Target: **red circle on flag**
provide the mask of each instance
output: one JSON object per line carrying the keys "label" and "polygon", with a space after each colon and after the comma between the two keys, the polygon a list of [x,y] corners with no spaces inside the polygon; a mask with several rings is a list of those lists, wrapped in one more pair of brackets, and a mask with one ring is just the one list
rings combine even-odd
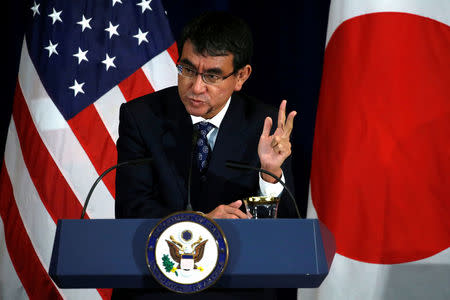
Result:
{"label": "red circle on flag", "polygon": [[366,262],[387,264],[407,262],[428,257],[450,247],[450,28],[446,25],[424,17],[402,13],[376,13],[357,17],[346,21],[335,31],[326,48],[322,84],[316,121],[311,178],[312,199],[319,218],[335,235],[338,253],[347,257]]}

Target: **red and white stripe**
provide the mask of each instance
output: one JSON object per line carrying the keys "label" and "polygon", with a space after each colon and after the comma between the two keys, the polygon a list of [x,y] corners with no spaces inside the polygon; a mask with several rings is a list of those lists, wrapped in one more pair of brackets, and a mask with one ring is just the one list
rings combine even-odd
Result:
{"label": "red and white stripe", "polygon": [[[100,173],[116,163],[117,155],[115,146],[118,136],[119,108],[121,104],[153,91],[178,84],[175,63],[177,56],[175,44],[153,59],[76,116],[67,122],[53,103],[44,88],[31,61],[25,40],[22,52],[12,117],[8,132],[4,161],[0,175],[1,202],[0,207],[0,299],[57,299],[61,298],[74,299],[109,299],[111,290],[97,289],[68,289],[60,290],[49,277],[48,272],[57,219],[79,218],[87,194],[91,186]],[[114,218],[114,174],[109,174],[98,185],[86,214],[91,218]]]}

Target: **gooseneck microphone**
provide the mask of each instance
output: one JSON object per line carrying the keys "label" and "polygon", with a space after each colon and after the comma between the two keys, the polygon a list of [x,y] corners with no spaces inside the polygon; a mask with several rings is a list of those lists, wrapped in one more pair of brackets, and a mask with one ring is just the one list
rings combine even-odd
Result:
{"label": "gooseneck microphone", "polygon": [[193,209],[191,203],[191,187],[193,162],[193,158],[196,144],[197,143],[198,135],[199,134],[195,127],[193,129],[191,148],[190,163],[189,167],[187,193],[187,203],[186,210],[189,211],[193,211]]}
{"label": "gooseneck microphone", "polygon": [[272,177],[278,181],[284,188],[288,193],[294,205],[298,218],[301,219],[301,215],[300,215],[296,201],[293,195],[284,182],[279,177],[272,173],[264,169],[251,166],[240,162],[232,161],[226,161],[225,165],[229,168],[235,169],[246,170],[252,170],[257,171],[260,173],[264,173]]}
{"label": "gooseneck microphone", "polygon": [[109,168],[102,173],[96,180],[90,189],[85,201],[82,211],[80,219],[84,219],[84,218],[89,201],[92,194],[95,188],[105,175],[106,175],[111,171],[119,167],[125,166],[128,165],[137,165],[151,162],[154,159],[150,158],[142,158],[140,159],[126,161],[119,163]]}

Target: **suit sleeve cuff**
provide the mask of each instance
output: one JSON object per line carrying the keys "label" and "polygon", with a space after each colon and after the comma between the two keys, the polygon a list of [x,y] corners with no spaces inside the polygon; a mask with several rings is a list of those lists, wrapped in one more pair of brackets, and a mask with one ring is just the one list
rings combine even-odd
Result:
{"label": "suit sleeve cuff", "polygon": [[[262,196],[266,196],[279,197],[283,190],[283,188],[282,184],[278,182],[276,183],[270,183],[263,180],[260,172],[259,179],[260,195]],[[284,183],[285,181],[284,174],[282,171],[282,174],[280,178]]]}

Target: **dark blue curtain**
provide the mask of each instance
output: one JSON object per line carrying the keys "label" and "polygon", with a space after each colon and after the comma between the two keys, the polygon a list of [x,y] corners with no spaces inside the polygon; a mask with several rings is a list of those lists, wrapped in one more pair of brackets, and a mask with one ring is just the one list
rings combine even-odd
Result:
{"label": "dark blue curtain", "polygon": [[[196,1],[163,0],[172,29],[176,38],[187,21],[204,11],[211,10],[228,10],[241,17],[248,22],[253,31],[255,47],[252,65],[253,73],[242,91],[277,107],[282,99],[288,99],[288,110],[296,110],[298,114],[295,121],[292,138],[297,200],[302,214],[306,215],[306,210],[315,116],[319,92],[329,6],[329,0],[315,1],[258,1],[212,0]],[[3,157],[4,145],[11,112],[12,102],[17,76],[19,59],[24,27],[23,12],[32,6],[32,1],[7,1],[7,25],[5,47],[7,51],[5,62],[7,78],[0,111],[0,157]]]}

